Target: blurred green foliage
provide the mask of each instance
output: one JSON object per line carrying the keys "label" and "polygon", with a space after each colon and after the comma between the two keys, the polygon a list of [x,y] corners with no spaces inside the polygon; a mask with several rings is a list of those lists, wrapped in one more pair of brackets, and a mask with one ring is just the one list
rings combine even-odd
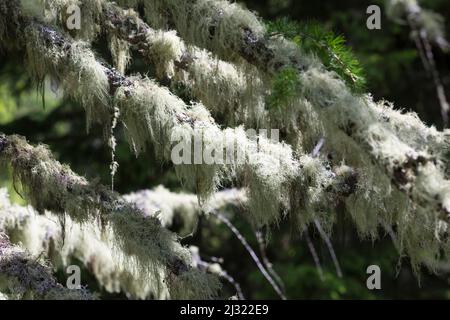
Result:
{"label": "blurred green foliage", "polygon": [[[412,274],[407,258],[400,259],[388,236],[383,234],[380,240],[373,242],[359,239],[350,222],[342,211],[333,233],[333,244],[343,271],[343,278],[338,277],[327,249],[317,232],[311,229],[310,233],[324,271],[325,278],[321,279],[304,239],[298,237],[298,232],[290,221],[284,221],[271,232],[267,254],[285,284],[287,296],[292,299],[377,299],[430,298],[445,299],[450,298],[449,278],[444,273],[436,277],[423,270],[420,279]],[[364,71],[367,89],[376,99],[385,98],[405,108],[418,112],[421,118],[428,123],[441,127],[442,123],[434,86],[422,65],[406,26],[400,26],[389,21],[383,15],[382,30],[369,31],[366,27],[366,7],[371,4],[383,5],[382,0],[321,0],[317,1],[299,0],[245,0],[246,6],[258,12],[267,22],[282,19],[301,22],[315,21],[326,30],[345,36],[347,46],[351,47],[355,55],[348,58],[359,60]],[[49,81],[44,84],[45,110],[41,98],[42,90],[35,87],[24,68],[23,57],[19,54],[0,52],[0,131],[8,134],[15,133],[26,136],[31,142],[48,144],[59,160],[69,164],[74,171],[91,179],[98,179],[105,184],[110,184],[109,166],[111,152],[102,140],[102,129],[94,127],[87,133],[83,108],[72,101],[65,99]],[[278,298],[273,290],[257,269],[254,263],[241,244],[227,228],[211,218],[202,217],[199,222],[198,231],[191,237],[184,239],[184,243],[197,245],[205,257],[223,257],[225,269],[240,283],[247,298]],[[170,163],[156,161],[153,152],[149,151],[136,158],[124,141],[122,132],[117,130],[118,145],[116,158],[120,166],[115,178],[116,191],[124,193],[163,184],[174,191],[183,190]],[[284,69],[274,81],[274,101],[284,101],[298,85],[288,69]],[[366,288],[366,268],[373,264],[380,265],[382,272],[382,290],[372,292]],[[436,51],[436,61],[448,93],[450,86],[450,56]],[[446,0],[423,0],[422,5],[450,18],[450,2]],[[233,221],[256,251],[258,246],[251,228],[245,219],[236,217]],[[0,183],[9,187],[15,201],[25,203],[15,192],[8,170],[0,170]],[[136,56],[131,67],[130,73],[140,72],[152,76],[152,71]],[[301,45],[305,45],[305,39],[297,38],[299,24],[293,23],[284,33],[291,33],[291,38]],[[225,284],[223,298],[234,294],[232,287]],[[342,47],[342,38],[330,37],[333,46]],[[96,49],[106,53],[104,39],[100,39]],[[273,107],[279,107],[273,102]]]}

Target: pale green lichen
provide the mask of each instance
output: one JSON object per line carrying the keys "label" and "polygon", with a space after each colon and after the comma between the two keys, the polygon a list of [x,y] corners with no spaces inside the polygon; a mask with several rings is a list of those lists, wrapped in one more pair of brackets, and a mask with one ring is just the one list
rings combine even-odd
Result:
{"label": "pale green lichen", "polygon": [[180,232],[181,236],[192,233],[195,228],[199,216],[203,211],[207,213],[213,210],[224,210],[230,206],[241,208],[245,207],[248,201],[245,190],[230,189],[217,192],[201,207],[198,202],[198,198],[195,194],[179,193],[174,193],[170,191],[162,186],[159,186],[152,190],[144,190],[125,195],[124,199],[134,204],[148,216],[154,216],[158,218],[164,227],[171,227],[175,219],[182,221],[182,229]]}
{"label": "pale green lichen", "polygon": [[70,300],[91,300],[95,298],[84,288],[75,290],[68,289],[58,283],[52,274],[49,266],[41,263],[31,257],[25,252],[19,248],[11,245],[5,235],[0,233],[0,291],[9,299],[19,299]]}
{"label": "pale green lichen", "polygon": [[[157,77],[173,79],[190,89],[190,94],[207,106],[213,114],[223,117],[227,123],[243,122],[255,124],[263,121],[265,117],[264,102],[264,84],[258,71],[247,63],[239,67],[218,59],[207,51],[191,45],[186,45],[184,41],[178,37],[175,31],[168,31],[154,30],[142,21],[137,13],[132,10],[124,10],[117,6],[108,2],[104,2],[105,11],[112,12],[106,15],[106,26],[110,33],[132,43],[141,54],[155,67]],[[117,23],[117,19],[124,22]],[[136,37],[140,38],[136,44]]]}
{"label": "pale green lichen", "polygon": [[157,277],[139,267],[135,260],[124,253],[119,248],[111,228],[100,228],[98,221],[80,224],[71,220],[70,216],[66,218],[64,231],[58,221],[58,216],[47,211],[44,215],[39,215],[30,207],[24,207],[10,204],[6,194],[6,190],[0,190],[1,203],[0,210],[0,228],[7,232],[12,241],[19,243],[24,247],[34,256],[44,255],[50,259],[55,267],[68,267],[75,259],[82,262],[87,269],[94,275],[100,285],[110,292],[122,292],[131,297],[144,299],[149,297],[164,298],[167,294],[167,289],[162,283],[158,283],[157,278],[163,278],[164,270],[157,270],[162,274]]}
{"label": "pale green lichen", "polygon": [[[42,21],[49,24],[57,24],[73,35],[85,40],[93,40],[100,31],[98,23],[99,15],[101,12],[102,4],[102,0],[20,0],[24,13],[30,16],[37,17]],[[74,24],[73,26],[69,24]]]}
{"label": "pale green lichen", "polygon": [[[184,274],[174,270],[174,262],[189,271],[190,257],[188,250],[182,247],[178,241],[177,236],[161,226],[160,222],[154,217],[147,217],[134,206],[123,201],[114,193],[101,186],[91,186],[86,180],[75,175],[69,168],[63,166],[52,158],[48,150],[41,146],[35,148],[30,146],[22,139],[15,136],[4,138],[7,146],[0,155],[0,160],[10,162],[17,180],[21,182],[32,205],[41,212],[45,210],[51,210],[61,216],[66,212],[75,222],[88,223],[97,218],[101,219],[112,230],[116,244],[144,274],[151,274],[158,289],[163,280],[175,272],[177,276]],[[161,278],[161,270],[168,274]]]}
{"label": "pale green lichen", "polygon": [[[169,159],[173,144],[170,138],[174,135],[186,142],[199,141],[202,145],[202,150],[213,150],[220,151],[223,156],[232,149],[236,154],[231,154],[230,163],[216,162],[209,164],[203,163],[202,154],[198,160],[195,153],[188,159],[191,164],[182,164],[175,166],[180,178],[194,188],[203,201],[214,192],[222,176],[232,178],[235,174],[242,177],[247,177],[246,184],[249,188],[251,213],[256,217],[257,224],[266,224],[279,217],[280,208],[287,200],[285,196],[291,180],[295,179],[298,172],[298,166],[290,148],[286,144],[276,143],[259,136],[259,141],[249,139],[242,128],[221,130],[211,119],[208,113],[202,105],[198,104],[188,108],[181,99],[173,95],[168,90],[158,86],[150,80],[133,79],[132,94],[127,94],[127,88],[119,89],[116,96],[116,100],[121,109],[123,122],[125,123],[127,136],[137,152],[143,150],[148,143],[152,143],[157,153],[164,158]],[[240,159],[236,157],[237,153],[244,156]]]}
{"label": "pale green lichen", "polygon": [[248,125],[257,124],[263,124],[267,121],[266,111],[264,105],[265,84],[257,70],[249,66],[243,66],[239,68],[229,63],[216,59],[207,51],[190,48],[189,53],[192,62],[189,63],[187,68],[188,72],[180,74],[182,81],[191,89],[194,96],[207,106],[210,111],[216,116],[224,118],[226,122],[231,124],[244,123]]}
{"label": "pale green lichen", "polygon": [[[221,181],[238,178],[248,189],[252,219],[255,224],[266,224],[277,220],[281,212],[291,209],[297,214],[300,222],[307,225],[316,215],[328,231],[333,220],[328,207],[334,205],[334,196],[326,190],[335,188],[335,173],[325,170],[326,162],[304,155],[319,138],[324,136],[328,145],[325,149],[338,157],[334,161],[340,171],[348,165],[356,167],[360,178],[354,191],[345,201],[361,235],[373,237],[377,236],[377,226],[393,225],[398,229],[400,247],[410,254],[413,263],[420,263],[437,254],[438,238],[444,232],[450,204],[448,173],[448,135],[426,127],[411,115],[404,116],[389,108],[382,107],[367,96],[355,95],[337,75],[326,70],[314,55],[303,53],[297,45],[279,36],[268,36],[255,15],[236,4],[224,1],[196,0],[183,2],[172,0],[152,0],[144,2],[149,22],[160,27],[166,27],[168,15],[178,31],[186,41],[209,49],[218,56],[237,62],[238,67],[220,62],[220,70],[216,76],[212,63],[214,56],[206,53],[197,61],[200,71],[193,66],[187,81],[209,88],[203,92],[195,91],[215,111],[226,98],[216,91],[229,79],[231,84],[223,92],[231,98],[225,104],[231,107],[236,99],[241,103],[252,96],[247,89],[239,92],[237,84],[243,80],[238,72],[246,72],[244,60],[256,52],[246,47],[245,38],[256,41],[267,56],[252,62],[272,76],[282,68],[287,66],[298,72],[299,88],[297,97],[293,96],[285,104],[286,112],[270,115],[275,118],[274,123],[285,124],[295,132],[302,132],[294,139],[299,156],[295,158],[290,147],[261,140],[256,143],[247,137],[242,128],[220,130],[202,104],[187,105],[180,99],[150,80],[135,77],[127,79],[131,84],[119,87],[114,98],[124,116],[127,135],[136,152],[142,151],[148,143],[152,143],[161,159],[168,160],[173,146],[169,135],[175,133],[188,140],[205,137],[202,141],[203,147],[218,150],[230,145],[236,151],[246,151],[243,163],[232,161],[226,165],[188,165],[176,166],[180,177],[194,187],[203,201],[214,192]],[[91,88],[63,78],[66,90],[83,102],[91,118],[105,123],[109,100],[103,100],[107,87],[105,74],[108,70],[96,61],[89,49],[80,43],[70,43],[70,58],[61,53],[56,46],[46,47],[42,40],[36,39],[28,47],[31,62],[43,53],[45,64],[32,66],[39,78],[48,73],[56,75],[66,72],[79,76],[90,85],[96,80],[101,85]],[[164,33],[155,30],[152,58],[160,72],[172,76],[175,71],[175,61],[180,60],[186,47],[174,32]],[[423,253],[424,243],[433,249],[428,256]],[[415,232],[422,226],[427,234],[418,236]],[[141,1],[121,1],[132,6]],[[100,105],[95,114],[91,109],[96,103]],[[282,161],[278,161],[271,153],[281,155]],[[37,35],[31,27],[28,34]],[[259,81],[266,81],[260,77],[249,88]],[[262,106],[257,101],[255,111]],[[299,198],[304,204],[298,205]]]}
{"label": "pale green lichen", "polygon": [[[88,126],[88,128],[96,121],[102,120],[102,124],[109,123],[111,109],[108,104],[110,99],[108,94],[109,90],[109,82],[103,66],[96,61],[94,54],[90,50],[88,44],[84,42],[73,42],[66,51],[54,44],[50,45],[43,40],[43,35],[32,25],[25,30],[26,39],[25,40],[27,55],[27,60],[30,68],[30,72],[38,79],[42,79],[46,76],[50,76],[59,82],[66,93],[76,99],[85,107]],[[58,37],[47,30],[50,37]],[[105,135],[110,134],[105,124]],[[58,41],[57,38],[52,41]]]}
{"label": "pale green lichen", "polygon": [[[351,146],[350,140],[358,143],[353,145],[356,149],[350,148],[344,154],[347,160],[357,157],[360,152],[368,152],[372,159],[375,159],[400,188],[413,193],[414,200],[434,211],[438,201],[445,209],[450,195],[447,191],[449,182],[443,177],[441,163],[434,163],[428,152],[418,150],[403,141],[401,136],[397,136],[393,130],[378,120],[378,114],[371,108],[369,97],[355,97],[348,90],[342,80],[335,78],[332,74],[315,69],[312,69],[301,75],[303,94],[314,104],[321,108],[322,119],[326,119],[325,126],[327,136],[333,143],[339,143],[339,139],[344,139],[346,144]],[[438,193],[433,186],[433,181],[438,181],[444,185]],[[421,170],[427,167],[427,187],[422,186],[425,175]],[[411,162],[419,162],[411,165],[418,168],[417,173],[407,165]],[[348,160],[351,165],[358,164]],[[318,92],[316,88],[321,88]]]}
{"label": "pale green lichen", "polygon": [[184,44],[181,39],[177,36],[175,31],[170,31],[166,32],[159,30],[155,31],[150,29],[146,35],[146,39],[149,47],[147,53],[149,59],[155,64],[157,75],[172,78],[175,73],[175,62],[180,61],[186,49]]}
{"label": "pale green lichen", "polygon": [[[187,48],[183,41],[172,31],[165,32],[147,29],[145,55],[154,63],[158,77],[167,76],[171,79],[175,74],[175,63],[180,63],[185,54],[189,55],[188,59],[193,61],[187,64],[187,72],[178,68],[176,73],[178,81],[181,81],[191,89],[193,94],[201,101],[205,103],[214,114],[223,115],[231,124],[236,120],[242,120],[250,124],[261,124],[265,117],[264,104],[264,87],[259,76],[254,68],[246,67],[241,71],[232,65],[218,60],[206,52],[194,47]],[[115,34],[109,34],[110,46],[112,55],[119,70],[123,70],[128,59],[128,48],[123,40],[119,40]],[[123,15],[132,20],[138,26],[141,22],[135,12],[129,11],[122,11]],[[117,9],[115,6],[105,1],[101,1],[105,10],[112,8]],[[104,22],[100,11],[97,15],[99,25]],[[94,1],[97,5],[89,5],[98,11],[98,1]]]}
{"label": "pale green lichen", "polygon": [[[44,255],[50,259],[56,267],[65,267],[73,263],[74,259],[81,262],[95,277],[100,285],[110,292],[122,292],[131,298],[145,299],[150,297],[159,299],[170,298],[210,298],[216,295],[218,283],[215,279],[210,277],[206,280],[202,280],[202,274],[197,272],[190,273],[180,280],[169,273],[163,268],[155,266],[152,272],[143,268],[135,258],[123,252],[117,240],[115,231],[109,227],[101,228],[99,222],[94,220],[80,224],[66,217],[64,233],[58,221],[58,216],[47,211],[44,215],[40,215],[30,207],[23,207],[11,204],[8,199],[6,190],[2,189],[0,193],[0,230],[5,230],[13,241],[22,245],[34,256]],[[159,188],[153,192],[164,196],[177,199],[181,210],[194,210],[194,204],[190,202],[196,196],[171,194],[168,190]],[[197,296],[192,295],[193,289],[188,287],[197,280],[211,288],[208,292],[196,292]],[[173,288],[166,281],[162,281],[167,275],[177,287]],[[228,198],[235,198],[231,195],[226,194],[221,200],[227,202]],[[187,282],[184,286],[185,292],[179,291],[183,282]],[[152,233],[147,228],[146,232]],[[218,199],[218,204],[222,202]]]}
{"label": "pale green lichen", "polygon": [[120,39],[114,35],[110,35],[108,39],[109,47],[113,60],[113,65],[120,73],[125,74],[126,69],[131,59],[130,50],[130,46],[127,42]]}
{"label": "pale green lichen", "polygon": [[[254,32],[256,37],[264,33],[264,29],[254,14],[245,9],[239,4],[226,1],[206,0],[187,1],[167,0],[151,0],[143,2],[147,21],[154,27],[166,29],[169,23],[174,24],[183,39],[204,48],[210,49],[225,58],[230,56],[237,57],[234,51],[241,48],[242,44],[242,31],[240,27],[246,27]],[[124,3],[131,6],[138,1],[122,1],[118,3]],[[167,20],[167,16],[162,12],[169,12],[171,17],[170,21]],[[234,50],[229,50],[231,46]]]}
{"label": "pale green lichen", "polygon": [[[203,142],[206,146],[216,150],[221,141],[210,137],[224,136],[202,105],[196,104],[190,108],[180,99],[172,94],[166,89],[160,87],[150,80],[135,78],[128,78],[132,85],[119,87],[114,97],[115,103],[120,109],[126,133],[136,152],[142,151],[149,142],[153,144],[157,153],[165,159],[169,158],[172,145],[170,140],[171,134],[179,130],[182,135],[186,135],[195,140],[196,135],[201,135],[205,138]],[[81,43],[74,42],[70,46],[70,56],[60,56],[56,55],[58,49],[53,46],[49,48],[39,45],[46,57],[57,58],[46,61],[50,66],[50,71],[61,70],[70,75],[61,79],[65,89],[80,100],[86,108],[89,120],[104,123],[109,116],[108,110],[109,106],[105,103],[104,93],[107,79],[105,74],[106,70],[104,66],[93,60],[93,54]],[[260,161],[257,166],[250,166],[240,165],[240,170],[243,174],[245,168],[254,171],[249,173],[252,177],[250,188],[254,187],[253,198],[262,192],[266,193],[266,199],[276,200],[282,184],[288,186],[288,181],[282,181],[286,176],[294,172],[295,162],[290,154],[288,146],[284,146],[280,149],[275,145],[268,144],[267,148],[274,148],[274,152],[285,150],[284,158],[287,166],[282,175],[275,172],[282,167],[271,167],[276,157],[263,155],[265,151],[258,152],[258,156],[268,158]],[[186,166],[177,166],[177,171],[182,179],[195,188],[201,198],[205,198],[214,192],[221,176],[226,167],[217,165],[202,165]],[[269,219],[263,219],[263,223],[269,222],[273,217],[277,216],[279,204],[283,200],[279,199],[269,206],[270,210]],[[249,143],[247,137],[241,136],[242,141],[233,140],[236,144],[244,146],[248,149],[257,150],[256,142]],[[35,46],[30,45],[31,56],[35,56]],[[276,192],[274,196],[270,196],[267,187]],[[82,78],[82,81],[72,81],[75,75]],[[39,70],[38,74],[45,74],[46,68]],[[272,183],[269,176],[278,182]],[[265,215],[262,211],[257,215]],[[94,88],[90,83],[95,83]]]}
{"label": "pale green lichen", "polygon": [[[419,264],[424,263],[433,269],[431,256],[439,256],[441,245],[433,230],[439,229],[442,234],[441,221],[440,208],[446,208],[450,195],[449,182],[443,174],[442,163],[430,160],[429,150],[436,153],[437,146],[443,143],[442,135],[430,128],[419,133],[413,131],[423,126],[411,115],[409,124],[399,122],[400,113],[388,108],[383,109],[373,103],[370,97],[354,97],[340,80],[328,73],[317,69],[312,69],[301,75],[303,93],[312,104],[320,107],[319,112],[325,135],[337,154],[345,159],[346,163],[365,170],[359,170],[360,178],[356,192],[347,199],[347,209],[353,218],[361,235],[373,238],[377,237],[379,225],[385,226],[392,225],[396,226],[401,247],[409,256],[416,271]],[[386,125],[380,118],[383,113],[390,114],[387,118],[392,118],[392,123],[385,119]],[[427,148],[418,144],[424,141],[436,141]],[[421,228],[422,237],[414,234]],[[425,246],[430,247],[427,256],[424,250]],[[410,161],[418,163],[409,166]],[[374,166],[374,160],[380,164]],[[414,216],[414,220],[408,218]]]}

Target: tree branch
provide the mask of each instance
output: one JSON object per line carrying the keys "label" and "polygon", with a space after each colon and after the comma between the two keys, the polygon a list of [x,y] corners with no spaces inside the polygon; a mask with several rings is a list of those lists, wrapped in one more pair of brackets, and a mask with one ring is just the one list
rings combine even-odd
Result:
{"label": "tree branch", "polygon": [[13,299],[33,299],[56,300],[90,300],[95,299],[85,288],[77,289],[68,289],[59,284],[53,276],[50,267],[39,263],[22,250],[12,245],[4,234],[0,232],[0,292]]}
{"label": "tree branch", "polygon": [[[163,281],[167,281],[172,298],[181,293],[190,298],[211,298],[217,293],[218,285],[215,278],[209,277],[190,267],[190,256],[187,250],[180,245],[176,236],[161,226],[160,222],[154,217],[147,217],[133,205],[124,201],[115,193],[100,185],[93,185],[83,178],[78,176],[67,167],[54,160],[49,151],[44,146],[32,147],[22,138],[15,136],[0,136],[0,161],[11,164],[14,174],[22,184],[33,207],[40,212],[48,210],[60,215],[67,213],[73,221],[81,223],[97,218],[112,228],[118,244],[124,253],[135,259],[142,272],[146,272],[153,275],[153,280],[160,284],[156,287],[164,288]],[[185,286],[184,292],[177,289],[181,286]],[[199,285],[203,286],[202,290],[197,290]],[[163,278],[159,278],[161,273],[165,274]]]}

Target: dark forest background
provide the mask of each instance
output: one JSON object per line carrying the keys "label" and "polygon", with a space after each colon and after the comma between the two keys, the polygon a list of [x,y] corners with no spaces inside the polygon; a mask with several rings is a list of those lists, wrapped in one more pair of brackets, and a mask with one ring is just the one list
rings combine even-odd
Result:
{"label": "dark forest background", "polygon": [[[349,219],[340,214],[332,238],[334,248],[343,272],[342,279],[338,276],[326,246],[316,232],[310,232],[324,271],[324,276],[322,280],[305,241],[288,222],[282,223],[271,232],[267,254],[285,284],[288,299],[363,299],[450,298],[450,278],[448,274],[432,275],[424,268],[419,276],[412,274],[407,258],[400,258],[388,236],[380,233],[380,239],[374,242],[359,239]],[[372,93],[377,100],[383,98],[395,103],[396,107],[416,111],[423,121],[442,129],[439,105],[432,79],[425,71],[410,35],[408,26],[397,25],[386,18],[383,1],[347,0],[245,0],[245,5],[266,20],[273,20],[284,16],[297,21],[317,21],[336,33],[345,36],[364,68],[367,80],[367,91]],[[110,151],[101,138],[102,134],[100,127],[86,134],[85,115],[82,107],[52,92],[52,83],[47,83],[44,94],[33,85],[24,67],[23,56],[0,53],[0,132],[25,135],[32,143],[42,142],[48,145],[61,162],[68,163],[75,172],[93,179],[98,179],[105,184],[110,184]],[[185,239],[183,243],[198,245],[204,255],[223,258],[225,269],[240,283],[247,298],[278,298],[273,290],[258,270],[250,257],[241,244],[226,227],[201,217],[196,235]],[[150,151],[136,159],[118,132],[117,160],[120,166],[114,182],[116,190],[123,193],[150,188],[162,184],[174,191],[183,191],[170,164],[157,162]],[[435,57],[447,94],[450,95],[450,55],[436,50]],[[375,264],[380,265],[382,273],[382,290],[369,291],[366,287],[366,267]],[[370,31],[366,27],[366,8],[371,4],[378,4],[382,9],[382,29]],[[450,0],[423,0],[420,5],[443,15],[447,20],[447,30],[450,29]],[[258,245],[250,226],[241,219],[234,219],[235,223],[256,251]],[[2,169],[0,173],[0,185],[10,188],[14,202],[24,203],[20,196],[14,194],[9,173]],[[148,73],[148,68],[136,55],[131,72]],[[229,297],[235,293],[226,283],[222,296]],[[106,52],[103,39],[98,39],[96,51]]]}

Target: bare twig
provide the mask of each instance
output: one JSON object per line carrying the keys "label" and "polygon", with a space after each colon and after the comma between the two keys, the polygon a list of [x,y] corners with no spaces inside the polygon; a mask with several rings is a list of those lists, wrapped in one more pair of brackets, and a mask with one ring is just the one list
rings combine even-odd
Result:
{"label": "bare twig", "polygon": [[275,282],[266,269],[254,251],[236,227],[223,215],[218,212],[213,210],[213,211],[209,212],[214,215],[217,219],[226,224],[227,226],[235,235],[243,245],[250,255],[255,262],[258,268],[271,285],[282,300],[286,300],[286,297],[281,290],[276,282]]}
{"label": "bare twig", "polygon": [[[331,241],[323,230],[318,220],[314,218],[314,222],[319,233],[322,239],[323,239],[327,246],[339,277],[342,277],[342,272],[334,250]],[[323,280],[323,272],[317,253],[308,233],[307,229],[305,229],[305,235],[307,244],[310,250],[319,273],[321,280]],[[311,156],[315,158],[319,155],[322,148],[325,142],[325,138],[323,136],[318,142],[312,151]]]}
{"label": "bare twig", "polygon": [[442,83],[441,77],[436,65],[431,45],[428,40],[426,36],[426,31],[423,30],[420,32],[422,41],[424,45],[425,50],[427,59],[428,59],[430,68],[430,72],[433,78],[437,93],[437,96],[441,106],[441,113],[444,124],[444,126],[448,127],[448,122],[449,120],[448,115],[450,108],[445,92],[444,87]]}
{"label": "bare twig", "polygon": [[306,243],[307,243],[309,249],[312,256],[321,280],[323,281],[324,279],[323,269],[322,268],[317,252],[311,239],[309,233],[307,229],[304,230],[304,231]]}
{"label": "bare twig", "polygon": [[268,259],[266,251],[266,244],[262,232],[256,229],[255,234],[256,238],[259,245],[260,252],[262,259],[263,262],[268,271],[272,276],[278,284],[285,294],[285,287],[284,283],[281,278],[276,272],[273,268],[273,266],[269,259]]}
{"label": "bare twig", "polygon": [[338,277],[342,278],[343,276],[341,268],[336,255],[332,244],[329,238],[321,226],[320,222],[316,219],[314,219],[314,223],[321,237],[325,243],[329,251],[331,257],[335,266]]}

